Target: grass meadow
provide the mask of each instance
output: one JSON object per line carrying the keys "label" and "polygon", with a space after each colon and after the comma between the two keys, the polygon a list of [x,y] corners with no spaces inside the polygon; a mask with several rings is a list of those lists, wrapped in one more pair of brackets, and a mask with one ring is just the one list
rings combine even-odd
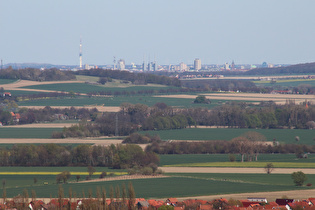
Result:
{"label": "grass meadow", "polygon": [[[181,155],[160,155],[160,166],[173,165],[177,165],[182,164],[180,165],[199,164],[209,164],[217,165],[217,163],[223,164],[230,164],[229,158],[229,154],[183,154]],[[269,162],[281,164],[288,164],[301,166],[301,164],[309,164],[312,168],[315,167],[315,154],[310,154],[307,159],[298,159],[295,154],[260,154],[258,157],[258,162],[253,162],[258,164],[263,163]],[[236,154],[236,161],[241,161],[241,156]],[[261,166],[264,167],[265,165]]]}
{"label": "grass meadow", "polygon": [[[95,144],[81,143],[82,144],[76,143],[59,143],[55,145],[63,146],[69,148],[73,148],[83,144],[88,145],[93,145]],[[17,144],[13,144],[3,143],[5,144],[0,144],[0,149],[10,149],[15,145]],[[41,143],[32,143],[32,145],[36,145],[36,146],[45,144],[46,143],[39,144]],[[18,145],[29,145],[26,143],[18,143]]]}
{"label": "grass meadow", "polygon": [[5,127],[0,127],[0,138],[41,138],[46,139],[51,138],[51,134],[55,131],[62,131],[63,128],[23,128]]}
{"label": "grass meadow", "polygon": [[[167,165],[165,166],[182,167],[224,167],[243,168],[264,168],[269,162],[257,162],[254,161],[250,162],[218,162],[198,163],[191,163],[181,164],[171,165]],[[315,164],[313,163],[303,163],[283,162],[272,162],[274,166],[274,168],[315,168]]]}
{"label": "grass meadow", "polygon": [[303,85],[307,84],[308,85],[315,86],[315,79],[293,79],[291,80],[277,80],[276,83],[272,83],[269,81],[254,81],[254,83],[258,86],[263,86],[272,87],[276,86],[291,87],[296,87],[303,84]]}
{"label": "grass meadow", "polygon": [[18,80],[8,79],[0,79],[0,85],[7,84],[9,84],[17,81]]}
{"label": "grass meadow", "polygon": [[[254,131],[263,134],[267,139],[267,141],[273,141],[273,139],[281,143],[292,144],[299,144],[314,145],[315,130],[297,129],[243,129],[221,128],[186,128],[188,129],[169,130],[151,131],[147,131],[139,132],[143,134],[148,133],[151,135],[159,135],[162,140],[230,140],[236,137],[240,136],[249,131]],[[295,136],[300,136],[300,141],[296,143]]]}
{"label": "grass meadow", "polygon": [[[65,195],[67,198],[70,187],[74,193],[75,192],[77,198],[81,198],[84,192],[85,196],[87,196],[90,190],[95,197],[98,188],[104,187],[109,195],[110,187],[122,186],[124,183],[127,187],[129,182],[132,182],[134,188],[136,193],[136,197],[151,198],[184,197],[207,195],[254,192],[273,191],[291,190],[302,189],[310,189],[305,187],[295,187],[289,175],[268,174],[239,174],[235,175],[231,174],[170,174],[172,177],[162,178],[126,180],[99,182],[80,183],[72,182],[63,185]],[[28,176],[27,181],[23,182],[18,176],[12,176],[6,180],[8,184],[6,188],[7,196],[11,197],[22,193],[25,188],[30,193],[33,189],[36,193],[37,197],[57,197],[58,185],[54,183],[55,176],[38,176],[38,182],[34,184],[34,176]],[[315,182],[315,175],[308,175],[308,182]],[[49,183],[47,186],[42,183],[45,181]]]}
{"label": "grass meadow", "polygon": [[111,92],[120,91],[127,91],[127,92],[143,90],[151,90],[172,89],[178,89],[178,87],[162,86],[145,85],[141,86],[135,86],[135,85],[127,87],[107,87],[105,84],[104,86],[100,85],[95,85],[84,83],[64,83],[60,84],[50,84],[38,85],[26,86],[22,88],[36,89],[45,90],[59,91],[63,91],[68,92],[73,91],[76,93],[87,93],[97,91],[113,91]]}

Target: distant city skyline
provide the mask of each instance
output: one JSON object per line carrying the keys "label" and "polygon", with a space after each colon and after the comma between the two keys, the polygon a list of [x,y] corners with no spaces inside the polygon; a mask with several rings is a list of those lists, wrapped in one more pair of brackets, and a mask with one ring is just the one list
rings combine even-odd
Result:
{"label": "distant city skyline", "polygon": [[[137,64],[142,64],[144,55],[147,63],[155,61],[159,64],[193,64],[195,58],[199,58],[203,64],[222,64],[234,62],[238,64],[260,64],[264,62],[276,64],[292,64],[314,62],[315,34],[313,11],[315,7],[315,1],[311,0],[300,1],[296,0],[237,0],[224,0],[220,1],[204,0],[191,1],[185,0],[161,0],[157,1],[149,0],[120,0],[112,1],[96,0],[92,2],[81,0],[57,0],[51,1],[29,0],[0,1],[0,57],[4,64],[13,63],[46,63],[58,65],[113,65],[113,57],[124,60],[124,65]],[[82,64],[79,58],[81,37],[82,37]]]}

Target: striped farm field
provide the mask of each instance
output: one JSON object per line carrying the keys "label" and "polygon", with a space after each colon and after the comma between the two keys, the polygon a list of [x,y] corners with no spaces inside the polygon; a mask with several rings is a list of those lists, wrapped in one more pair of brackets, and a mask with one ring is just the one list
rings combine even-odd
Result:
{"label": "striped farm field", "polygon": [[[162,140],[188,140],[192,141],[197,140],[230,140],[236,137],[240,136],[249,131],[254,131],[263,134],[267,139],[267,141],[273,141],[273,139],[281,143],[292,144],[299,144],[314,145],[315,130],[297,129],[249,129],[215,128],[188,128],[186,129],[167,130],[153,131],[145,131],[139,133],[145,134],[147,133],[151,135],[159,135]],[[300,136],[300,141],[296,143],[295,137]]]}
{"label": "striped farm field", "polygon": [[254,83],[258,86],[279,86],[292,87],[296,87],[303,84],[304,85],[306,85],[315,86],[315,79],[295,79],[290,80],[277,80],[276,83],[272,83],[269,81],[254,81]]}
{"label": "striped farm field", "polygon": [[[219,162],[221,163],[226,162],[230,162],[229,158],[229,154],[173,154],[171,155],[160,155],[160,166],[172,165],[176,165],[181,164],[181,165],[198,163],[206,163],[208,164],[214,162]],[[293,163],[300,165],[302,163],[307,163],[314,164],[315,162],[315,154],[310,154],[309,153],[308,158],[296,158],[296,154],[260,154],[258,157],[258,162],[275,162],[280,163],[284,162]],[[236,161],[239,162],[241,161],[241,156],[237,154],[235,154]]]}
{"label": "striped farm field", "polygon": [[[8,172],[2,171],[1,170],[0,175],[57,175],[61,173],[62,172]],[[76,172],[70,171],[71,175],[84,175],[86,176],[90,174],[87,172]],[[126,172],[110,172],[114,175],[118,176],[122,175],[126,175],[128,173]],[[94,175],[99,175],[103,172],[95,172]]]}
{"label": "striped farm field", "polygon": [[201,107],[212,108],[221,105],[228,100],[210,100],[213,102],[210,104],[194,104],[192,99],[179,98],[155,97],[148,95],[136,95],[134,96],[127,96],[105,97],[90,97],[92,98],[82,96],[74,98],[61,98],[57,100],[55,99],[42,99],[22,101],[18,102],[18,106],[82,106],[91,105],[114,106],[119,106],[123,103],[139,104],[144,104],[148,106],[154,106],[157,102],[162,102],[170,106],[183,107],[187,108],[194,107]]}
{"label": "striped farm field", "polygon": [[[126,187],[130,181],[132,183],[137,197],[150,198],[185,197],[208,195],[226,194],[237,193],[264,192],[303,189],[314,189],[314,187],[296,187],[291,179],[290,174],[284,174],[280,175],[272,174],[258,174],[260,175],[252,174],[249,179],[248,174],[228,175],[217,175],[205,174],[201,175],[195,174],[170,174],[170,177],[157,178],[148,180],[146,179],[122,180],[112,181],[103,181],[83,183],[70,182],[62,185],[66,198],[68,194],[70,186],[72,191],[76,193],[76,197],[79,198],[83,197],[82,192],[87,196],[89,191],[92,192],[92,196],[96,196],[97,188],[105,188],[107,192],[110,192],[110,187],[121,187],[124,183]],[[32,184],[32,178],[30,175],[26,183],[21,183],[22,186],[9,187],[6,189],[8,197],[17,195],[22,193],[25,188],[29,191],[34,190],[38,197],[53,197],[57,196],[58,190],[58,185],[55,184],[51,177],[48,185],[43,185],[43,179],[36,184]],[[315,175],[308,175],[308,181],[315,183]]]}
{"label": "striped farm field", "polygon": [[[264,168],[269,162],[258,162],[252,161],[254,162],[219,162],[199,163],[192,163],[180,164],[168,165],[164,165],[164,167],[226,167],[253,168]],[[313,163],[304,163],[284,162],[271,162],[274,166],[276,168],[315,168],[315,164]]]}
{"label": "striped farm field", "polygon": [[46,139],[51,138],[52,133],[55,131],[60,131],[63,129],[61,128],[25,128],[5,127],[0,127],[0,138],[29,138]]}
{"label": "striped farm field", "polygon": [[7,84],[9,84],[17,81],[18,80],[8,79],[0,79],[0,85]]}
{"label": "striped farm field", "polygon": [[100,85],[94,85],[83,83],[64,83],[62,84],[47,84],[39,85],[25,86],[22,88],[31,89],[45,90],[56,91],[63,91],[68,92],[73,91],[77,93],[85,93],[103,91],[113,91],[111,92],[120,91],[126,91],[128,92],[133,91],[150,90],[171,89],[176,89],[179,87],[159,86],[150,86],[146,85],[140,86],[135,86],[135,85],[128,87],[108,87]]}
{"label": "striped farm field", "polygon": [[[32,173],[37,174],[44,173],[50,175],[57,173],[60,173],[64,171],[69,171],[72,173],[83,173],[87,172],[87,167],[6,167],[2,166],[1,168],[1,172],[6,173]],[[104,171],[109,172],[127,172],[124,170],[111,169],[107,167],[94,167],[96,170],[95,174],[96,173],[100,173]]]}

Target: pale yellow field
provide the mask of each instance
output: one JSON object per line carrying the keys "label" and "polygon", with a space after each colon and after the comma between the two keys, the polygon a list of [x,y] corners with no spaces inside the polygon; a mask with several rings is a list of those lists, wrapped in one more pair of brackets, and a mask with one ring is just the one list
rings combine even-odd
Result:
{"label": "pale yellow field", "polygon": [[[221,92],[223,93],[216,93],[200,94],[206,96],[207,99],[226,100],[248,101],[273,101],[278,104],[285,104],[287,100],[295,100],[295,103],[298,104],[306,101],[310,102],[315,103],[315,96],[313,95],[307,95],[285,94],[270,94],[248,93],[227,93]],[[182,94],[184,95],[166,95],[157,96],[155,97],[175,98],[194,99],[198,96],[196,95],[186,95]]]}

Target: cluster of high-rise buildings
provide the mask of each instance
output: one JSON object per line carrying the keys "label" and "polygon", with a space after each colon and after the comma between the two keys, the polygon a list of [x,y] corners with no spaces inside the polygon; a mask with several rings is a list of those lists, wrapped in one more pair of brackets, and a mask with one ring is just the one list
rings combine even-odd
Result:
{"label": "cluster of high-rise buildings", "polygon": [[272,64],[268,64],[264,62],[260,65],[236,65],[233,60],[231,64],[227,63],[219,65],[218,64],[214,65],[202,65],[201,59],[198,58],[194,59],[193,64],[186,64],[182,62],[177,65],[170,64],[160,65],[157,64],[156,59],[152,62],[151,61],[147,62],[143,58],[143,62],[141,65],[137,65],[134,63],[130,63],[132,64],[127,66],[124,59],[119,59],[116,63],[116,57],[114,57],[114,61],[113,65],[93,66],[87,64],[83,66],[82,55],[82,42],[80,38],[80,43],[79,64],[78,69],[91,69],[100,67],[109,69],[117,70],[115,69],[121,70],[144,71],[142,72],[151,71],[204,71],[202,70],[209,71],[226,71],[243,70],[247,70],[259,67],[265,68],[269,68],[276,67]]}

